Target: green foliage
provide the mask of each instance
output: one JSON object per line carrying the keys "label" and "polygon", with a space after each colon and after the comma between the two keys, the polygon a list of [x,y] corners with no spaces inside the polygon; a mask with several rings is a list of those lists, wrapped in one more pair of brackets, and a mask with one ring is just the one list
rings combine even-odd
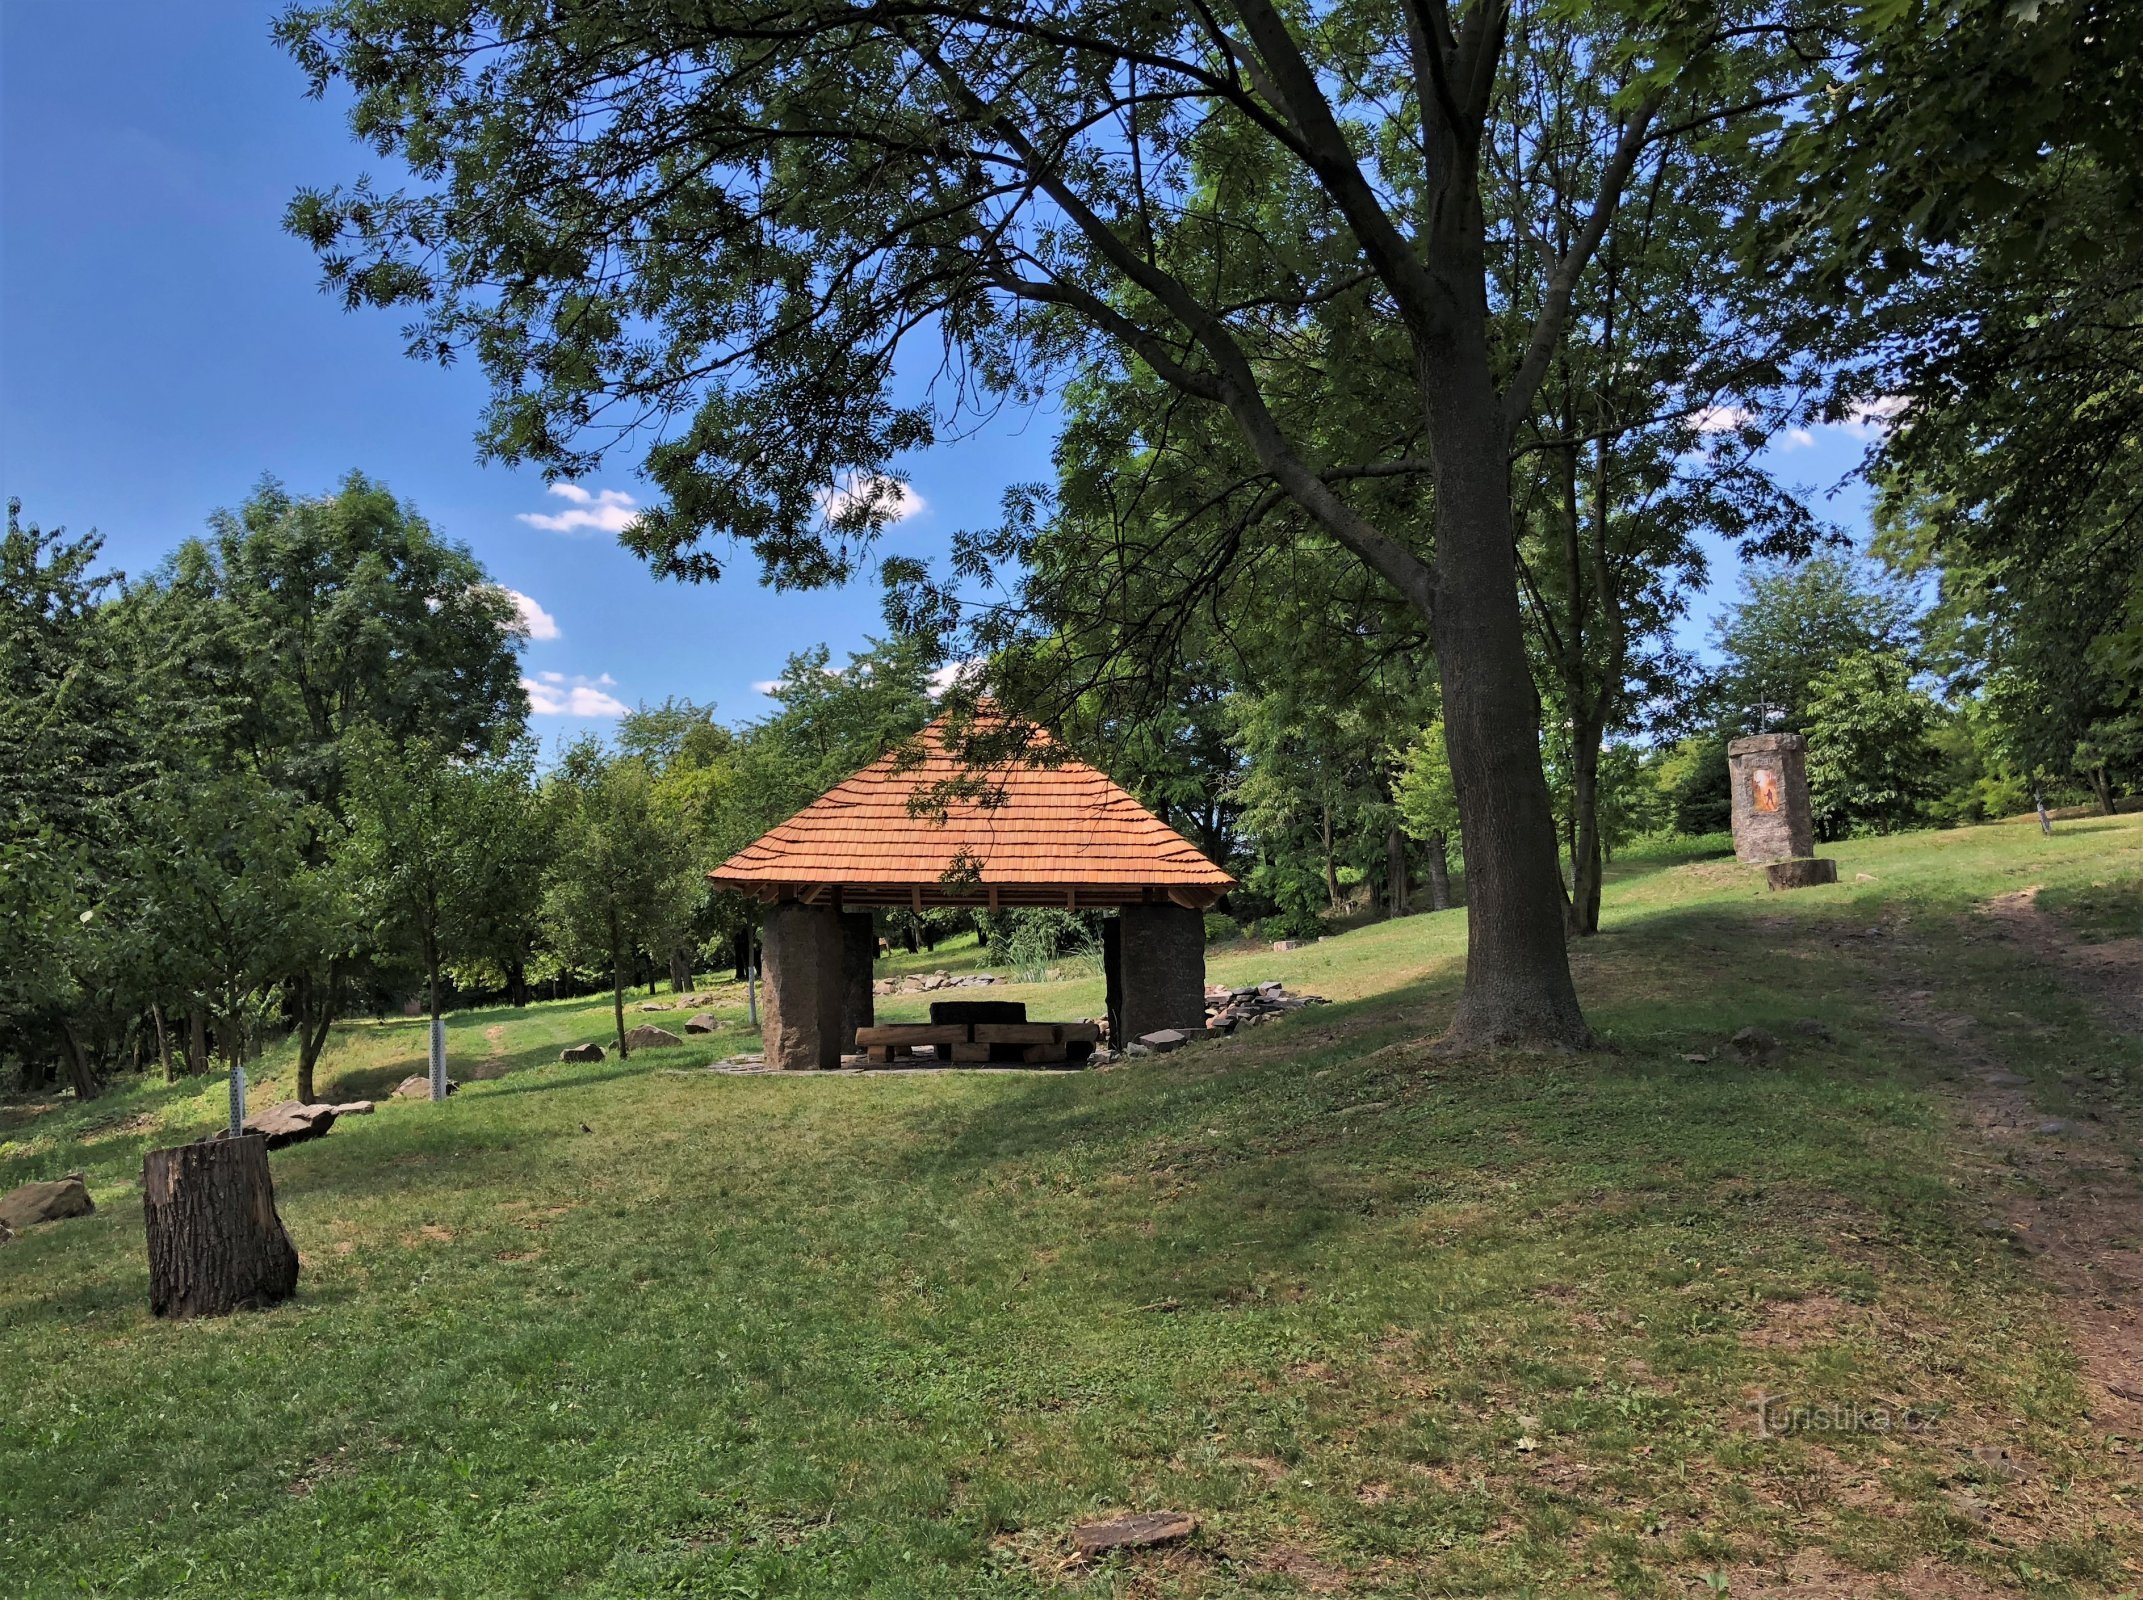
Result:
{"label": "green foliage", "polygon": [[1809,741],[1808,771],[1811,805],[1819,830],[1832,839],[1854,831],[1891,832],[1920,820],[1926,805],[1940,790],[1940,768],[1930,735],[1939,715],[1933,701],[1913,685],[1911,667],[1899,651],[1875,651],[1847,656],[1810,683],[1805,720]]}
{"label": "green foliage", "polygon": [[[1720,725],[1739,733],[1806,729],[1816,680],[1852,658],[1870,652],[1903,650],[1913,639],[1913,604],[1905,590],[1876,568],[1844,556],[1825,555],[1795,564],[1759,568],[1744,577],[1739,600],[1713,633],[1724,663],[1715,693]],[[1753,708],[1767,705],[1784,714],[1759,724]]]}
{"label": "green foliage", "polygon": [[[1957,1155],[1953,1093],[1893,1013],[1907,984],[2060,1110],[2082,1077],[2117,1136],[2134,1129],[2143,1049],[1971,908],[2021,883],[2041,883],[2108,936],[2142,928],[2143,818],[2040,838],[2030,826],[1846,842],[1836,890],[1770,897],[1738,875],[1620,866],[1607,889],[1613,941],[1593,1019],[1617,1045],[1609,1068],[1514,1051],[1423,1074],[1415,1038],[1454,1004],[1466,930],[1456,917],[1373,925],[1298,952],[1218,956],[1217,982],[1279,980],[1338,1002],[1207,1047],[1098,1074],[919,1073],[869,1079],[665,1073],[708,1052],[560,1065],[559,1046],[601,1036],[605,1005],[573,1001],[455,1015],[451,1046],[511,1069],[436,1106],[394,1102],[274,1157],[277,1206],[306,1262],[294,1304],[205,1329],[159,1324],[142,1303],[141,1153],[214,1127],[216,1098],[197,1084],[136,1086],[90,1107],[0,1104],[0,1187],[80,1167],[98,1211],[0,1247],[0,1349],[11,1375],[0,1448],[11,1591],[143,1596],[349,1594],[1030,1600],[1172,1584],[1235,1600],[1302,1586],[1258,1560],[1122,1557],[1082,1577],[1058,1572],[1066,1529],[1116,1505],[1190,1506],[1223,1530],[1268,1530],[1358,1595],[1688,1594],[1703,1569],[1855,1561],[1835,1590],[1983,1591],[2025,1562],[2050,1572],[2046,1528],[1966,1529],[1954,1515],[1961,1461],[2017,1443],[2062,1487],[2063,1564],[2143,1562],[2131,1480],[2078,1376],[2061,1290],[1983,1218],[2031,1197]],[[1937,1427],[1757,1440],[1749,1426],[1752,1393],[1940,1404]],[[374,1092],[419,1068],[422,1024],[342,1024],[321,1064],[335,1098]],[[1746,1491],[1752,1471],[1799,1475],[1810,1462],[1862,1473],[1883,1498],[1811,1494],[1790,1514]],[[1542,1523],[1541,1473],[1591,1463],[1615,1484]],[[1760,1071],[1724,1067],[1723,1039],[1750,1024],[1789,1041]],[[1094,1014],[1097,981],[1029,995],[1046,1017]],[[739,985],[721,991],[724,1038],[742,1036]],[[928,1009],[917,995],[879,1002],[903,1021]],[[988,1515],[948,1514],[953,1485]],[[287,1051],[256,1064],[288,1083]]]}
{"label": "green foliage", "polygon": [[1073,911],[1047,907],[1019,907],[975,917],[992,963],[1006,965],[1015,981],[1025,983],[1042,982],[1052,967],[1088,974],[1100,972],[1101,944],[1091,917]]}
{"label": "green foliage", "polygon": [[691,841],[662,811],[656,778],[643,760],[627,757],[609,758],[595,742],[585,739],[568,750],[546,789],[554,811],[554,853],[543,902],[544,920],[562,953],[612,974],[618,1052],[626,1054],[622,998],[628,959],[636,949],[666,951],[682,939],[700,891]]}
{"label": "green foliage", "polygon": [[440,1014],[442,970],[458,960],[494,960],[503,972],[525,964],[539,905],[548,849],[546,821],[534,791],[533,754],[525,745],[502,757],[465,758],[426,744],[395,745],[377,731],[368,730],[346,742],[348,836],[339,849],[337,865],[380,951],[408,950],[423,963],[432,1016]]}
{"label": "green foliage", "polygon": [[1432,722],[1407,744],[1402,754],[1393,798],[1409,835],[1418,841],[1445,840],[1455,846],[1462,843],[1456,795],[1441,723]]}
{"label": "green foliage", "polygon": [[1660,765],[1658,781],[1665,794],[1675,831],[1694,836],[1727,831],[1731,822],[1731,777],[1726,738],[1713,735],[1689,737],[1678,743]]}

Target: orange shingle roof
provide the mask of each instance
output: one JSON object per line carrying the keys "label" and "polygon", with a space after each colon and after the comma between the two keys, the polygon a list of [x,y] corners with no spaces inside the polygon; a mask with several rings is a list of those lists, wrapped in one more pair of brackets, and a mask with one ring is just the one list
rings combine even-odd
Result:
{"label": "orange shingle roof", "polygon": [[[770,898],[787,890],[840,884],[850,900],[906,900],[925,889],[928,903],[1067,900],[1077,892],[1099,901],[1166,897],[1205,905],[1235,886],[1235,881],[1099,770],[1066,756],[1040,766],[1017,760],[974,774],[946,748],[943,719],[923,731],[921,761],[891,751],[710,872],[712,881]],[[943,815],[910,813],[910,795],[962,777],[980,777],[988,796],[950,801]],[[1036,729],[1029,747],[1047,747],[1048,735]]]}

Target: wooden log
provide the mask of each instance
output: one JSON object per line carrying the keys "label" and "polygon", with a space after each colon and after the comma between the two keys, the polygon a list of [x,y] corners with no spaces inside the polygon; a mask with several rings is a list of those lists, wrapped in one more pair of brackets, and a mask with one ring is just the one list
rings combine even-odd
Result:
{"label": "wooden log", "polygon": [[960,1042],[941,1049],[941,1055],[949,1050],[949,1059],[956,1063],[982,1063],[990,1060],[992,1048],[989,1044]]}
{"label": "wooden log", "polygon": [[146,1153],[143,1186],[152,1314],[175,1318],[224,1315],[243,1307],[267,1307],[292,1296],[300,1273],[297,1254],[275,1209],[265,1137],[250,1133]]}
{"label": "wooden log", "polygon": [[1052,1045],[1059,1042],[1060,1036],[1057,1025],[1046,1023],[992,1023],[978,1022],[972,1026],[973,1042],[981,1044],[1032,1045]]}
{"label": "wooden log", "polygon": [[1059,1039],[1065,1043],[1081,1042],[1092,1044],[1098,1043],[1101,1036],[1101,1024],[1086,1022],[1056,1024]]}
{"label": "wooden log", "polygon": [[910,1024],[885,1024],[857,1029],[856,1038],[859,1046],[886,1045],[909,1046],[963,1044],[970,1041],[967,1025]]}
{"label": "wooden log", "polygon": [[1025,1046],[1021,1051],[1021,1059],[1028,1064],[1041,1064],[1056,1065],[1067,1064],[1069,1047],[1066,1043],[1039,1043]]}
{"label": "wooden log", "polygon": [[866,1060],[875,1065],[890,1065],[895,1057],[895,1047],[890,1045],[870,1045],[865,1047]]}

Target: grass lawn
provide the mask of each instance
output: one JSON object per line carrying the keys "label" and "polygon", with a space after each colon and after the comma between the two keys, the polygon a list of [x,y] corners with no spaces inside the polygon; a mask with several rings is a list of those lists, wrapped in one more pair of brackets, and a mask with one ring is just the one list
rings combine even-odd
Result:
{"label": "grass lawn", "polygon": [[[2143,1405],[2123,1414],[2098,1383],[2090,1318],[2135,1319],[2117,1284],[2077,1290],[2090,1263],[2030,1235],[2088,1152],[2100,1250],[2135,1252],[2143,1043],[2107,1020],[2105,993],[1977,909],[2023,888],[2102,957],[2143,933],[2143,816],[2037,828],[2006,825],[1839,845],[1840,886],[1778,896],[1731,862],[1666,854],[1621,862],[1576,972],[1607,1051],[1581,1058],[1437,1058],[1426,1045],[1451,1010],[1465,938],[1462,912],[1375,925],[1285,954],[1221,952],[1216,979],[1277,979],[1336,1001],[1232,1040],[1088,1073],[733,1076],[691,1070],[751,1045],[740,985],[717,986],[724,1031],[678,1049],[563,1067],[560,1045],[609,1035],[606,997],[452,1017],[453,1100],[395,1103],[273,1157],[279,1207],[304,1261],[298,1298],[277,1311],[175,1326],[148,1317],[139,1191],[142,1152],[215,1125],[218,1085],[145,1086],[92,1103],[0,1101],[0,1186],[85,1169],[99,1210],[0,1247],[0,1594],[510,1596],[1917,1595],[2115,1595],[2143,1590]],[[326,1095],[379,1094],[422,1064],[421,1021],[344,1026],[321,1069]],[[1067,1528],[1110,1510],[1187,1509],[1202,1528],[1176,1549],[1065,1567]],[[1097,1014],[1098,979],[1005,990],[1046,1018]],[[1976,1076],[1994,1068],[2057,1134],[1998,1126]],[[1784,1041],[1754,1065],[1725,1044],[1745,1024]],[[978,956],[948,947],[890,970],[960,969]],[[271,1056],[255,1102],[289,1093],[290,1065]],[[924,1014],[916,995],[879,1002],[888,1019]]]}

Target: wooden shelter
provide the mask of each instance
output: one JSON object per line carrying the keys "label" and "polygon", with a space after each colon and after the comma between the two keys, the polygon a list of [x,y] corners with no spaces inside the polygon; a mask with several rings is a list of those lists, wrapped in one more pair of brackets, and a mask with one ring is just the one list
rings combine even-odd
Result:
{"label": "wooden shelter", "polygon": [[978,773],[948,747],[947,723],[942,719],[923,731],[914,749],[892,751],[726,861],[708,877],[764,901],[765,1035],[769,1063],[791,1069],[835,1067],[861,1027],[872,1026],[873,908],[1050,906],[1115,911],[1105,924],[1104,952],[1111,1036],[1118,1044],[1162,1028],[1203,1029],[1204,911],[1235,885],[1233,880],[1103,773],[1063,753],[1041,729],[1028,734],[1025,753]]}

